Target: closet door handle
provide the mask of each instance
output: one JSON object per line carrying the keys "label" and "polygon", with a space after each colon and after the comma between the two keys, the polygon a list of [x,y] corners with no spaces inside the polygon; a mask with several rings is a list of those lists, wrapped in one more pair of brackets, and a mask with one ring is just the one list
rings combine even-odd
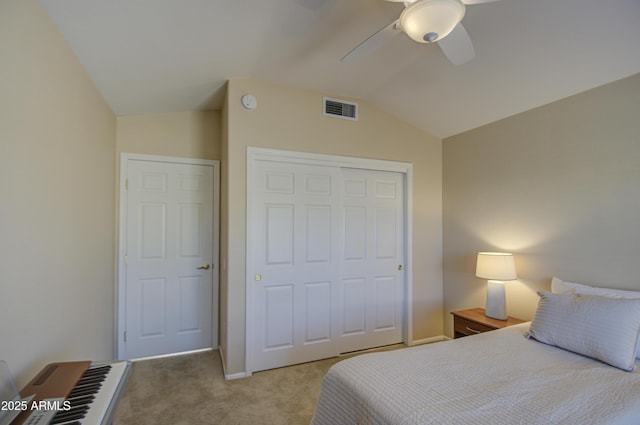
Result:
{"label": "closet door handle", "polygon": [[209,265],[208,263],[204,265],[197,268],[199,270],[208,270],[210,267],[210,263]]}

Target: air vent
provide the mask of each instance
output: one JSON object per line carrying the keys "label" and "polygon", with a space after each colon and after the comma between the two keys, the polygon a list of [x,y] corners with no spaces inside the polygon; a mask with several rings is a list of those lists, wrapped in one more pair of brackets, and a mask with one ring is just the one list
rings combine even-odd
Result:
{"label": "air vent", "polygon": [[339,118],[351,120],[358,120],[357,107],[358,105],[355,103],[342,100],[325,97],[323,97],[323,112],[325,116],[329,116]]}

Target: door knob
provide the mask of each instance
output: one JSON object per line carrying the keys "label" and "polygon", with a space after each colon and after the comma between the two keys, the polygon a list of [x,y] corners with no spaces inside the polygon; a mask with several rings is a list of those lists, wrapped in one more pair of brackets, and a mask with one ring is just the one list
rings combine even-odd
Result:
{"label": "door knob", "polygon": [[206,264],[202,266],[197,268],[198,269],[208,270],[210,268],[210,264],[206,263],[208,264]]}

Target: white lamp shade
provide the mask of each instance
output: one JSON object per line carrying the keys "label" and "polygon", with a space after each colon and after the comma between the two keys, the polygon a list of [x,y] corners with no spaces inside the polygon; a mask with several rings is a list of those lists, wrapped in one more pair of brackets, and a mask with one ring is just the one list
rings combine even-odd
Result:
{"label": "white lamp shade", "polygon": [[484,279],[504,281],[515,280],[517,279],[513,255],[509,253],[483,252],[477,254],[476,276]]}
{"label": "white lamp shade", "polygon": [[400,17],[400,25],[403,31],[412,39],[417,42],[424,43],[428,43],[437,41],[448,35],[463,18],[465,14],[465,5],[459,0],[419,0],[404,9]]}

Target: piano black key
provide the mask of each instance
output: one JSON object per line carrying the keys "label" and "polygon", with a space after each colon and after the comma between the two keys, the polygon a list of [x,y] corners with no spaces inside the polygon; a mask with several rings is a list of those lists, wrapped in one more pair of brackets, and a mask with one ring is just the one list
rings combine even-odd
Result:
{"label": "piano black key", "polygon": [[80,379],[77,383],[77,385],[83,385],[105,381],[103,380],[107,378],[104,376],[92,376],[88,377],[84,377]]}
{"label": "piano black key", "polygon": [[70,416],[74,416],[89,408],[90,408],[90,404],[81,404],[83,405],[78,405],[71,407],[71,409],[64,411],[59,411],[56,415],[60,417],[72,415]]}
{"label": "piano black key", "polygon": [[85,417],[87,412],[88,412],[90,407],[87,404],[76,409],[72,409],[68,411],[61,411],[56,414],[51,421],[50,424],[55,425],[53,424],[58,424],[73,420],[79,420]]}
{"label": "piano black key", "polygon": [[71,393],[69,393],[68,397],[75,397],[83,395],[92,394],[98,392],[102,385],[100,384],[93,384],[91,385],[79,386],[74,389]]}
{"label": "piano black key", "polygon": [[108,365],[104,366],[95,367],[87,369],[83,375],[83,377],[85,376],[89,377],[90,376],[94,376],[99,375],[104,376],[108,373],[111,368],[111,366]]}
{"label": "piano black key", "polygon": [[95,395],[91,394],[87,395],[85,395],[77,397],[71,398],[67,398],[67,400],[70,404],[72,408],[73,407],[77,405],[81,405],[90,404],[94,399],[95,401]]}
{"label": "piano black key", "polygon": [[86,403],[88,404],[84,404],[73,406],[67,410],[61,410],[56,413],[56,416],[61,417],[71,415],[75,415],[89,408],[90,408],[90,403]]}
{"label": "piano black key", "polygon": [[99,383],[105,380],[107,378],[104,376],[93,376],[86,378],[82,378],[79,382],[80,385],[84,385],[96,383]]}

